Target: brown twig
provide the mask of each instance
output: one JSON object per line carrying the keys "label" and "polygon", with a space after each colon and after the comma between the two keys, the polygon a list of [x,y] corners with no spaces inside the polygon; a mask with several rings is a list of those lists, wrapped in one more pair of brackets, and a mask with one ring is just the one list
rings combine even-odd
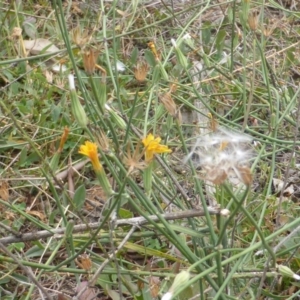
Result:
{"label": "brown twig", "polygon": [[[59,180],[63,180],[68,176],[69,172],[69,170],[70,166],[69,165],[66,169],[56,174],[55,175],[55,179],[59,181]],[[90,159],[85,159],[87,160],[81,161],[72,166],[72,169],[78,171],[84,167],[85,165],[89,160]]]}
{"label": "brown twig", "polygon": [[[56,235],[60,235],[65,233],[66,228],[57,228],[59,229],[48,230],[44,230],[36,232],[23,234],[21,237],[11,236],[0,238],[0,243],[5,245],[18,242],[23,242],[37,240],[50,237]],[[204,210],[188,210],[172,213],[164,214],[160,215],[166,220],[174,220],[178,219],[198,217],[205,216]],[[125,219],[121,219],[116,221],[116,226],[123,226],[127,225],[138,226],[148,223],[147,219],[143,217],[135,217],[133,218]],[[97,229],[100,225],[99,221],[94,223],[75,225],[73,229],[73,233],[82,232],[91,229]],[[212,215],[220,215],[221,209],[217,207],[208,207],[208,212]],[[159,221],[158,216],[154,215],[147,217],[154,221]]]}

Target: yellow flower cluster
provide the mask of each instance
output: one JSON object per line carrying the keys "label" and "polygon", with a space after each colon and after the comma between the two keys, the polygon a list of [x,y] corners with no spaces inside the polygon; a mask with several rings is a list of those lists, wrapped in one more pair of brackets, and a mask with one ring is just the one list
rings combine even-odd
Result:
{"label": "yellow flower cluster", "polygon": [[[145,162],[148,163],[153,160],[155,154],[170,153],[173,151],[167,147],[169,146],[161,145],[161,137],[154,138],[153,134],[148,134],[142,141],[145,148],[143,152],[145,155]],[[86,140],[86,143],[80,146],[79,153],[86,156],[90,159],[92,164],[95,171],[102,171],[102,166],[100,162],[98,157],[97,144]],[[138,152],[138,148],[137,148],[133,157],[132,158],[129,154],[125,161],[127,165],[133,166],[138,169],[141,163],[139,163],[140,157]],[[141,167],[142,170],[145,166],[144,163]]]}

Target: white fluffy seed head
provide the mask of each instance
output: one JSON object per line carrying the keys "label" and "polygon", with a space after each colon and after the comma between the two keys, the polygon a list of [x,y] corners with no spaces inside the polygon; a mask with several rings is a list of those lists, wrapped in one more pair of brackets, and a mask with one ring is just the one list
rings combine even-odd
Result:
{"label": "white fluffy seed head", "polygon": [[[243,174],[237,174],[242,169],[241,166],[245,167],[249,165],[249,161],[252,156],[252,152],[250,144],[251,140],[249,136],[221,128],[217,131],[205,136],[197,138],[191,153],[190,152],[185,160],[191,159],[197,167],[200,166],[205,170],[209,170],[207,181],[211,179],[212,182],[220,182],[228,177],[232,176],[232,170],[234,170],[235,175],[246,184],[248,184],[249,180],[244,180]],[[223,170],[216,179],[212,174],[217,172],[217,170]],[[250,176],[250,169],[248,168],[246,173]],[[192,154],[196,154],[194,159]]]}

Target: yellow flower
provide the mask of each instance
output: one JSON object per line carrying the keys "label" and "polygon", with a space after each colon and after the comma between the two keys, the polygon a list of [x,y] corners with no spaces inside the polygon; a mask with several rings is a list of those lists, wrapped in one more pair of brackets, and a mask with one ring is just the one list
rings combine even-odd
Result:
{"label": "yellow flower", "polygon": [[157,50],[155,45],[154,42],[151,41],[147,44],[148,46],[155,57],[155,58],[158,62],[160,59],[160,55]]}
{"label": "yellow flower", "polygon": [[146,162],[148,162],[152,160],[154,156],[154,154],[169,153],[170,153],[173,151],[166,146],[160,144],[161,138],[157,137],[156,139],[152,134],[149,134],[147,137],[142,140],[142,142],[145,148],[145,158]]}
{"label": "yellow flower", "polygon": [[97,146],[96,144],[88,141],[86,141],[85,144],[80,146],[79,153],[84,155],[88,157],[91,161],[94,169],[96,171],[100,171],[102,170],[102,166],[100,162],[98,157]]}

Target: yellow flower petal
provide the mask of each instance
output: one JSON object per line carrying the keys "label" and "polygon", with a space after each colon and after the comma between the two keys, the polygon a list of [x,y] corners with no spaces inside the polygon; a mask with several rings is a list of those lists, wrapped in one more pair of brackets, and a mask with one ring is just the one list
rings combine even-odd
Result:
{"label": "yellow flower petal", "polygon": [[150,145],[149,144],[153,139],[154,141],[154,136],[152,134],[148,134],[148,136],[142,140],[142,142],[146,148],[148,146],[146,145]]}
{"label": "yellow flower petal", "polygon": [[150,134],[141,141],[143,142],[145,149],[145,159],[147,162],[153,159],[155,153],[156,154],[169,153],[173,151],[166,146],[160,144],[161,139],[160,137],[154,138],[155,137],[151,134]]}
{"label": "yellow flower petal", "polygon": [[102,168],[102,166],[100,162],[98,157],[97,146],[96,144],[89,141],[86,141],[85,144],[80,146],[79,153],[86,156],[91,160],[93,167],[95,171],[100,171]]}

